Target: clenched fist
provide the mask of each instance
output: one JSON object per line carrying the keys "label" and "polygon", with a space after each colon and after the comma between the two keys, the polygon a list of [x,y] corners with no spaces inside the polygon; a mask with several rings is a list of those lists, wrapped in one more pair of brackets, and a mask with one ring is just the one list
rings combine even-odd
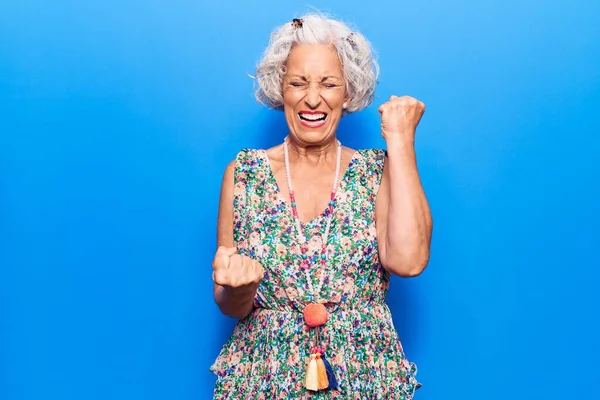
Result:
{"label": "clenched fist", "polygon": [[418,125],[425,110],[425,105],[421,102],[414,98],[409,96],[391,96],[390,100],[379,107],[379,111],[381,116],[381,127],[382,135],[385,140],[392,139],[400,139],[414,142],[414,137],[417,125]]}
{"label": "clenched fist", "polygon": [[217,250],[213,262],[213,279],[216,284],[226,287],[233,288],[241,288],[254,286],[258,286],[264,276],[264,269],[257,261],[245,256],[237,254],[237,247],[229,248],[221,245]]}

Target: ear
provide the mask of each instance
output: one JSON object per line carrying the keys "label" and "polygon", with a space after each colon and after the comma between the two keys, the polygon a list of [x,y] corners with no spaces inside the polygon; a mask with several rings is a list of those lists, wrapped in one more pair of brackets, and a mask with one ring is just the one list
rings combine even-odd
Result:
{"label": "ear", "polygon": [[348,104],[349,103],[351,99],[349,97],[345,97],[344,100],[343,107],[344,111],[346,108],[347,110]]}

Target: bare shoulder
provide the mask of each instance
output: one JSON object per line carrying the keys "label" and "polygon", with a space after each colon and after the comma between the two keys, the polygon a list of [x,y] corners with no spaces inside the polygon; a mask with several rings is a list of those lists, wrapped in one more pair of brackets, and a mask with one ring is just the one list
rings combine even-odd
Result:
{"label": "bare shoulder", "polygon": [[283,146],[284,145],[280,144],[265,150],[268,161],[271,169],[274,174],[277,175],[279,171],[283,170],[285,168],[284,153]]}
{"label": "bare shoulder", "polygon": [[237,165],[241,163],[243,164],[245,159],[252,157],[252,153],[256,150],[245,149],[241,149],[236,155],[233,160],[229,162],[225,169],[223,179],[223,183],[230,181],[233,185],[236,168],[240,165]]}
{"label": "bare shoulder", "polygon": [[358,151],[357,149],[349,148],[351,147],[342,146],[342,158],[345,158],[354,156]]}
{"label": "bare shoulder", "polygon": [[221,188],[221,205],[227,207],[227,205],[232,198],[234,189],[235,179],[235,172],[237,167],[238,161],[238,156],[228,163],[224,171],[222,179]]}
{"label": "bare shoulder", "polygon": [[279,161],[283,162],[284,158],[283,144],[279,144],[277,145],[272,147],[265,150],[266,153],[270,161]]}
{"label": "bare shoulder", "polygon": [[350,163],[350,162],[354,160],[359,153],[360,153],[359,150],[344,146],[342,146],[342,155],[341,160],[342,168],[345,164],[347,167]]}

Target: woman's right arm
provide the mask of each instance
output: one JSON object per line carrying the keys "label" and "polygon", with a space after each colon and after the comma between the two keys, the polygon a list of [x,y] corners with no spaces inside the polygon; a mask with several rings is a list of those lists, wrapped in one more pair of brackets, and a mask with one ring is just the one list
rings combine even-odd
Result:
{"label": "woman's right arm", "polygon": [[264,274],[262,266],[256,261],[238,254],[234,244],[233,233],[233,206],[235,161],[227,166],[223,179],[220,197],[217,230],[217,249],[213,263],[214,299],[223,314],[235,318],[244,319],[252,310],[254,297]]}

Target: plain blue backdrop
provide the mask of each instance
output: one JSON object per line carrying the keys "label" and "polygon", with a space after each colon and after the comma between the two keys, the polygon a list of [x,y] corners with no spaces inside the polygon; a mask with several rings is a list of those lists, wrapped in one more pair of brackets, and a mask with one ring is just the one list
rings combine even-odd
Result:
{"label": "plain blue backdrop", "polygon": [[374,107],[344,119],[338,133],[343,143],[356,148],[383,147],[376,108],[392,94],[416,96],[428,105],[417,138],[419,167],[435,220],[431,263],[424,274],[412,280],[393,279],[389,302],[408,357],[419,365],[420,390],[416,399],[600,399],[599,249],[600,207],[600,4],[597,0],[523,1],[319,1],[307,4],[295,1],[205,2],[185,0],[53,1],[11,0],[0,2],[0,400],[209,399],[215,379],[208,369],[235,323],[220,315],[212,299],[211,260],[215,247],[215,226],[221,176],[226,165],[242,147],[266,147],[279,143],[287,131],[281,114],[259,106],[253,99],[251,75],[273,29],[314,6],[354,24],[371,40],[380,57],[381,74]]}

